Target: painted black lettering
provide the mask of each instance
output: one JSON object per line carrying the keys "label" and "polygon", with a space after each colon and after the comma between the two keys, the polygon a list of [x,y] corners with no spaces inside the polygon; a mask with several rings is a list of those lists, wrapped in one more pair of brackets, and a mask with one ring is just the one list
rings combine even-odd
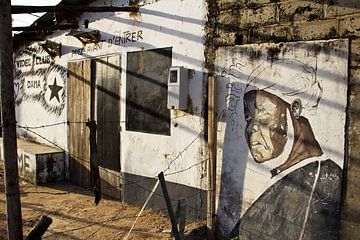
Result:
{"label": "painted black lettering", "polygon": [[29,172],[30,170],[30,168],[29,161],[27,161],[31,158],[27,155],[25,153],[23,158],[24,162],[24,170],[25,172]]}
{"label": "painted black lettering", "polygon": [[27,66],[31,66],[31,59],[27,59],[26,58],[25,63],[26,68]]}
{"label": "painted black lettering", "polygon": [[115,38],[115,45],[120,45],[120,38],[121,37],[117,36]]}
{"label": "painted black lettering", "polygon": [[19,155],[17,152],[18,160],[18,165],[20,166],[18,166],[21,171],[23,167],[23,160],[24,162],[23,158],[23,154],[22,153],[19,157]]}
{"label": "painted black lettering", "polygon": [[125,31],[126,38],[126,42],[130,42],[132,40],[130,38],[131,34],[128,30],[126,33]]}
{"label": "painted black lettering", "polygon": [[121,44],[125,44],[126,42],[126,40],[124,36],[122,37],[120,37]]}
{"label": "painted black lettering", "polygon": [[41,63],[41,57],[35,57],[36,61],[35,59],[35,62],[37,65]]}
{"label": "painted black lettering", "polygon": [[143,40],[142,33],[143,33],[142,30],[139,30],[137,33],[137,41],[139,41],[139,39]]}
{"label": "painted black lettering", "polygon": [[28,89],[33,88],[40,88],[40,80],[28,80],[27,83],[27,87]]}
{"label": "painted black lettering", "polygon": [[47,63],[50,63],[50,57],[49,56],[45,56],[45,61],[43,62]]}

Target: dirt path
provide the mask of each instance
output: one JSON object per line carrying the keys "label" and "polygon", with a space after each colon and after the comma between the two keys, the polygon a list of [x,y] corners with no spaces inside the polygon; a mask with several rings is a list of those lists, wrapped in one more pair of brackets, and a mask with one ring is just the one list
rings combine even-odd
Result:
{"label": "dirt path", "polygon": [[[56,183],[43,186],[34,186],[24,181],[21,181],[21,196],[24,236],[26,236],[38,220],[44,215],[52,218],[53,222],[42,239],[76,239],[97,239],[102,240],[119,239],[123,239],[128,232],[136,217],[140,210],[140,207],[130,205],[109,199],[102,199],[97,207],[93,202],[94,200],[90,191],[71,184],[67,182]],[[167,215],[162,213],[149,210],[144,210],[128,239],[171,239],[170,232],[171,226]],[[3,172],[0,168],[0,239],[6,239],[6,205],[3,182]],[[204,236],[203,220],[186,225],[185,239],[192,240],[199,239],[205,239]]]}

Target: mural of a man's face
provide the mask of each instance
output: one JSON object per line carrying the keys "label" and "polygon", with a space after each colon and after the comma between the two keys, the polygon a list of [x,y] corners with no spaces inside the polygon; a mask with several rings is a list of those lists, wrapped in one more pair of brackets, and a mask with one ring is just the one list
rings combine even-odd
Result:
{"label": "mural of a man's face", "polygon": [[247,123],[246,130],[246,136],[250,151],[255,161],[262,162],[275,158],[283,152],[285,144],[287,140],[287,124],[286,109],[289,107],[287,103],[282,100],[278,97],[272,94],[262,90],[255,90],[246,93],[244,97],[244,112]]}

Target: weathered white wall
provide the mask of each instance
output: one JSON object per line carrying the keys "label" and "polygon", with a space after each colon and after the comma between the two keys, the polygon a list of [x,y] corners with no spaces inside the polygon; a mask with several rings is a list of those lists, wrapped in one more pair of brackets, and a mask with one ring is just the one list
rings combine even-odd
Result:
{"label": "weathered white wall", "polygon": [[[97,45],[89,44],[83,48],[82,43],[72,36],[66,36],[67,32],[61,31],[51,36],[49,40],[62,43],[62,57],[55,57],[55,63],[67,68],[68,61],[73,61],[116,53],[121,55],[122,78],[121,97],[121,171],[133,174],[151,177],[156,177],[160,171],[166,170],[165,174],[188,168],[191,170],[169,176],[167,180],[184,184],[195,187],[203,187],[205,160],[202,138],[203,132],[202,106],[203,96],[204,28],[206,21],[207,7],[205,1],[177,0],[164,0],[160,1],[146,1],[145,5],[140,8],[140,14],[118,13],[84,13],[79,21],[80,25],[87,19],[90,23],[88,29],[81,26],[81,30],[100,30],[102,42]],[[192,102],[193,115],[179,111],[171,111],[171,136],[167,136],[125,131],[126,88],[126,66],[127,52],[159,48],[172,47],[172,65],[185,67],[194,70],[189,85],[189,96]],[[60,115],[55,115],[48,112],[37,101],[23,101],[17,108],[17,116],[19,125],[32,125],[36,126],[66,121],[67,105]],[[67,129],[65,125],[33,130],[67,149]],[[131,41],[121,42],[119,36],[123,37],[129,32]],[[99,1],[93,5],[105,5],[114,1]],[[127,5],[129,1],[117,1],[116,5],[120,6]],[[40,137],[32,135],[38,141],[45,142]],[[58,83],[58,84],[66,87],[66,83]]]}
{"label": "weathered white wall", "polygon": [[[220,224],[220,229],[223,234],[229,234],[245,211],[269,188],[289,173],[311,162],[332,159],[341,169],[343,166],[345,137],[345,114],[347,90],[348,44],[346,40],[307,42],[272,44],[256,44],[233,47],[220,48],[217,52],[216,64],[218,79],[218,129],[217,172],[218,216]],[[287,141],[282,154],[272,160],[261,163],[257,163],[252,156],[246,138],[246,122],[244,114],[244,105],[243,98],[245,93],[255,89],[262,89],[278,96],[290,104],[294,99],[300,99],[303,106],[301,114],[308,120],[323,153],[320,157],[309,157],[287,169],[278,175],[272,177],[270,171],[286,160],[290,153],[294,139],[293,125],[289,121]],[[306,68],[298,67],[306,64],[314,70],[315,75]],[[313,83],[308,79],[314,79]],[[264,209],[264,214],[268,214]]]}
{"label": "weathered white wall", "polygon": [[[49,141],[64,147],[66,146],[66,133],[65,124],[59,123],[66,121],[66,110],[65,106],[66,102],[66,69],[56,64],[52,66],[50,64],[52,61],[49,55],[36,44],[32,44],[31,49],[26,50],[22,49],[15,53],[14,66],[15,64],[14,79],[14,85],[16,109],[16,117],[18,126],[18,133],[23,136],[42,143],[50,144]],[[56,84],[60,88],[52,92],[50,88],[54,83],[56,78]],[[34,131],[44,137],[37,136],[31,132]],[[42,128],[43,125],[57,125]],[[28,131],[21,127],[29,127]]]}

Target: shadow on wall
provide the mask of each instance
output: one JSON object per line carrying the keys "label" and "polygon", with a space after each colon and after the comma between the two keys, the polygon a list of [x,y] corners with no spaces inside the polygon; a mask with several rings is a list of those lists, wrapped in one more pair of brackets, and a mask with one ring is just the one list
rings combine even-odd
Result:
{"label": "shadow on wall", "polygon": [[[222,82],[226,81],[218,87],[218,91],[223,91],[227,92],[225,99],[221,99],[222,102],[219,104],[218,109],[220,113],[219,116],[218,136],[222,131],[224,141],[222,147],[218,146],[218,155],[221,150],[222,159],[220,185],[217,211],[222,213],[218,215],[219,224],[224,224],[228,226],[221,228],[229,229],[236,225],[236,219],[240,219],[242,210],[241,208],[243,199],[242,193],[243,193],[244,184],[238,184],[244,182],[245,171],[247,167],[247,160],[249,152],[246,141],[245,143],[241,137],[244,133],[239,131],[239,129],[244,129],[244,119],[243,114],[239,113],[238,108],[242,109],[243,101],[242,103],[243,89],[245,89],[245,85],[240,83],[230,83],[230,78],[222,78]],[[226,236],[227,234],[221,232],[219,236]],[[222,88],[226,85],[226,89]],[[225,130],[223,128],[225,124]]]}
{"label": "shadow on wall", "polygon": [[[159,121],[166,122],[170,120],[171,115],[162,112],[170,112],[170,110],[166,110],[162,109],[161,112],[155,109],[154,109],[153,105],[146,104],[139,102],[135,102],[133,96],[133,99],[125,98],[120,96],[119,93],[114,93],[112,89],[96,84],[96,90],[100,92],[109,97],[126,104],[130,106],[135,110],[142,113],[142,115],[150,117]],[[162,80],[158,79],[153,76],[146,76],[147,73],[141,74],[138,69],[133,70],[126,69],[127,78],[137,79],[138,82],[142,82],[144,86],[148,86],[149,90],[151,88],[161,89],[162,93],[165,90],[167,93],[167,83]],[[95,59],[99,63],[105,65],[111,69],[116,69],[120,71],[126,71],[119,66],[108,62],[103,61],[101,58],[97,58],[84,53],[82,56],[87,58],[75,61],[80,61],[88,59]],[[189,115],[195,116],[202,117],[204,111],[199,111],[198,107],[192,105],[192,101],[189,101],[188,109],[186,111]],[[88,85],[90,85],[90,82],[82,76],[75,72],[68,69],[68,75],[72,76],[78,80],[83,82]],[[138,88],[137,86],[136,91],[131,92],[131,94],[135,94],[138,99],[146,98],[150,94],[140,94],[136,92],[143,91],[144,87]],[[191,128],[182,124],[180,127],[186,131],[194,134],[194,136],[199,134],[198,132]],[[169,56],[165,54],[164,55],[163,51],[157,51],[156,54],[165,58]],[[76,48],[70,46],[65,46],[69,53]],[[199,71],[193,71],[191,76],[203,74]],[[151,64],[155,66],[152,61],[144,62],[145,67]],[[189,77],[190,90],[191,92],[191,85],[196,83]],[[165,95],[165,102],[161,104],[162,108],[167,108],[166,101],[166,97]],[[163,78],[164,74],[165,73],[161,73]],[[122,59],[122,61],[126,61],[126,59]],[[152,49],[151,52],[157,49]],[[161,98],[162,102],[164,98]],[[168,126],[171,123],[169,121]],[[130,95],[129,91],[127,94]],[[171,119],[176,118],[176,116]]]}

